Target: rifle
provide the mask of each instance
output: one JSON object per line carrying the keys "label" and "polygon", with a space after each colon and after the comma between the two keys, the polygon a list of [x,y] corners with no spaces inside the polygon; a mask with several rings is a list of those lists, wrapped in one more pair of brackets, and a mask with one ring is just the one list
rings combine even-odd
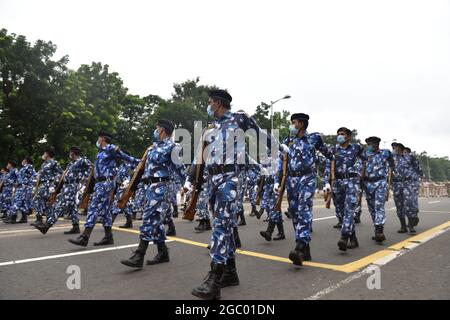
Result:
{"label": "rifle", "polygon": [[33,194],[33,200],[36,196],[40,185],[41,175],[41,174],[39,174],[37,179],[35,188]]}
{"label": "rifle", "polygon": [[66,169],[61,177],[55,190],[50,196],[47,202],[48,205],[53,205],[56,201],[57,196],[60,192],[61,191],[64,184],[64,180],[65,176],[68,171],[68,168],[66,168]]}
{"label": "rifle", "polygon": [[121,209],[125,208],[126,205],[128,201],[135,192],[143,174],[144,174],[146,161],[147,157],[147,153],[153,148],[153,145],[146,149],[142,157],[141,156],[141,160],[135,170],[132,178],[127,188],[124,192],[122,196],[117,203],[117,207]]}
{"label": "rifle", "polygon": [[92,167],[91,170],[89,177],[87,181],[85,189],[83,193],[82,200],[79,206],[79,208],[85,210],[89,207],[88,206],[90,199],[90,195],[93,193],[95,184],[94,173],[94,167]]}
{"label": "rifle", "polygon": [[265,183],[265,176],[260,176],[258,184],[258,190],[256,198],[256,205],[260,205],[262,199],[264,183]]}
{"label": "rifle", "polygon": [[330,209],[333,190],[333,183],[335,179],[335,161],[333,160],[331,160],[330,165],[330,184],[331,190],[327,192],[324,196],[325,200],[325,207],[328,209]]}
{"label": "rifle", "polygon": [[283,156],[282,171],[282,175],[280,183],[279,192],[279,193],[276,204],[275,205],[275,211],[280,212],[281,212],[281,205],[283,196],[285,191],[286,185],[287,168],[288,158],[287,154],[286,154],[284,155]]}
{"label": "rifle", "polygon": [[367,162],[363,162],[363,165],[361,173],[360,184],[360,191],[358,195],[358,205],[361,209],[362,202],[363,188],[363,184],[365,179],[366,163]]}
{"label": "rifle", "polygon": [[[199,195],[201,191],[201,187],[203,183],[203,175],[204,165],[203,156],[206,145],[202,134],[201,144],[201,148],[199,150],[200,153],[197,158],[200,162],[195,165],[195,180],[193,184],[193,189],[190,198],[189,202],[185,203],[185,208],[182,219],[193,221],[195,216],[195,212]],[[193,169],[194,166],[190,166],[190,170]]]}
{"label": "rifle", "polygon": [[3,179],[0,183],[0,194],[3,190],[4,180]]}

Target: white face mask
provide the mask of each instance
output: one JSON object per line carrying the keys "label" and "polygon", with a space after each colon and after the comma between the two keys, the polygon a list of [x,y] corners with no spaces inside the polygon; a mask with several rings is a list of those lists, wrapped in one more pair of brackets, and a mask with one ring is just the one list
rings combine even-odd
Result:
{"label": "white face mask", "polygon": [[43,158],[41,159],[45,161],[46,160],[46,156],[44,155],[43,154],[41,158]]}
{"label": "white face mask", "polygon": [[96,142],[96,146],[99,150],[101,146],[100,145],[99,141]]}

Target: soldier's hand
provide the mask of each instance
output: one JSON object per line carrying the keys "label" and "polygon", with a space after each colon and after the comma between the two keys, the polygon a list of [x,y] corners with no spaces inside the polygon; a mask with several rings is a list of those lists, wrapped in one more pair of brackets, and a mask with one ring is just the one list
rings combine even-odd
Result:
{"label": "soldier's hand", "polygon": [[275,183],[273,189],[274,192],[277,193],[279,192],[279,183]]}
{"label": "soldier's hand", "polygon": [[50,187],[49,190],[50,193],[54,193],[55,192],[55,188],[54,187]]}
{"label": "soldier's hand", "polygon": [[331,191],[331,187],[330,183],[328,183],[324,186],[323,191],[326,192],[330,192]]}
{"label": "soldier's hand", "polygon": [[190,191],[192,191],[192,186],[191,182],[187,181],[186,181],[183,187],[184,192],[186,193]]}
{"label": "soldier's hand", "polygon": [[289,148],[286,144],[282,144],[280,145],[281,149],[281,150],[283,154],[287,154],[289,152]]}

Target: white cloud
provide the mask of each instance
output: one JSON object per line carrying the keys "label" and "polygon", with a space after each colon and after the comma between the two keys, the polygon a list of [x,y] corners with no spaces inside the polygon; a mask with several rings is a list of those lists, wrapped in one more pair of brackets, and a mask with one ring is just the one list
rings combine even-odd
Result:
{"label": "white cloud", "polygon": [[234,105],[251,113],[259,102],[274,100],[288,93],[293,98],[276,104],[275,110],[301,111],[311,113],[311,130],[330,133],[342,125],[357,129],[362,136],[378,135],[385,140],[396,138],[418,151],[427,150],[431,154],[450,156],[448,120],[450,113],[450,2],[441,0],[427,1],[257,1],[176,0],[156,1],[49,1],[0,0],[0,17],[3,26],[11,32],[23,34],[32,40],[40,39],[51,40],[58,45],[58,55],[69,54],[72,68],[93,61],[108,63],[112,70],[119,72],[130,91],[142,95],[153,93],[169,98],[173,83],[200,76],[203,83],[228,88],[234,97]]}

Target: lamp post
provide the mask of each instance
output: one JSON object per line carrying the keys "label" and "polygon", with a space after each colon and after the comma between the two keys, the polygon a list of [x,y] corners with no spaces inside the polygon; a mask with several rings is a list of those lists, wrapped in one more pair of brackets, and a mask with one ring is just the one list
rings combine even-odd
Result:
{"label": "lamp post", "polygon": [[273,105],[279,101],[286,99],[290,99],[292,97],[289,95],[285,95],[284,97],[274,101],[271,101],[271,109],[270,113],[271,123],[271,132],[273,129]]}

